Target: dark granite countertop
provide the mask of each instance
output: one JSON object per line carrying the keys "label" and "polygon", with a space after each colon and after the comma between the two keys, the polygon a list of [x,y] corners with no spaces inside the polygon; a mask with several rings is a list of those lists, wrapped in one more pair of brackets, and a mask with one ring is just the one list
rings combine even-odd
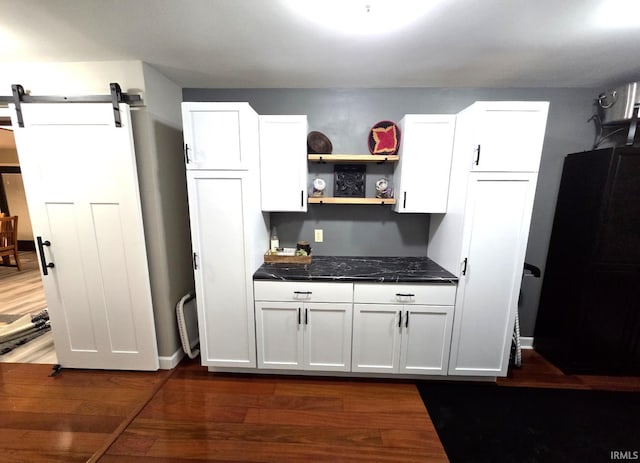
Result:
{"label": "dark granite countertop", "polygon": [[254,273],[253,280],[320,281],[353,281],[435,283],[450,283],[457,282],[457,277],[447,271],[432,260],[426,257],[352,257],[330,256],[313,256],[311,264],[264,264]]}

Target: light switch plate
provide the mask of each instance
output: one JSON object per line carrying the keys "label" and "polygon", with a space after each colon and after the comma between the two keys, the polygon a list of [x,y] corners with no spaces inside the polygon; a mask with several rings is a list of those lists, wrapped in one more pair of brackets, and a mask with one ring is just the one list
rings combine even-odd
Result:
{"label": "light switch plate", "polygon": [[314,240],[316,243],[321,242],[323,242],[323,230],[321,229],[315,229],[314,232]]}

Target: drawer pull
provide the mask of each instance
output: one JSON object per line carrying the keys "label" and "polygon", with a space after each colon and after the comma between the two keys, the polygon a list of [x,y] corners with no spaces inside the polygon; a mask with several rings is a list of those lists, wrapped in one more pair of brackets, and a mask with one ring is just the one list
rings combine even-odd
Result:
{"label": "drawer pull", "polygon": [[294,291],[294,294],[299,295],[310,295],[313,293],[310,291]]}
{"label": "drawer pull", "polygon": [[399,297],[415,297],[415,294],[411,293],[396,293],[396,296]]}

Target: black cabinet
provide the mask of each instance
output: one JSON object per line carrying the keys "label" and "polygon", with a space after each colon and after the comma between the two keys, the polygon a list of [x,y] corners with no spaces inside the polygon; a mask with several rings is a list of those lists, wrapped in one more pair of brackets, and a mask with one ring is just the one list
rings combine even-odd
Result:
{"label": "black cabinet", "polygon": [[559,192],[536,324],[534,346],[536,350],[566,373],[601,374],[640,374],[640,148],[620,147],[573,154],[566,156]]}

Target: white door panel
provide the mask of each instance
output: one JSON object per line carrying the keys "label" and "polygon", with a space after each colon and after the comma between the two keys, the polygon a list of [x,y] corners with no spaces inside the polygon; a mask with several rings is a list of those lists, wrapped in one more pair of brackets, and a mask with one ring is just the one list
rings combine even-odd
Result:
{"label": "white door panel", "polygon": [[450,374],[468,374],[493,376],[506,374],[508,363],[508,355],[523,268],[536,176],[535,174],[474,174],[469,183],[468,203],[465,224],[463,255],[467,257],[466,273],[459,279],[459,295],[456,303]]}
{"label": "white door panel", "polygon": [[400,158],[394,176],[397,203],[392,207],[396,212],[415,213],[446,213],[455,123],[455,115],[406,115],[401,122],[403,139],[400,150]]}
{"label": "white door panel", "polygon": [[[476,128],[476,138],[477,144],[473,147],[476,151],[472,165],[472,170],[476,171],[517,172],[538,172],[549,106],[548,102],[478,102],[479,107],[478,122]],[[476,153],[480,145],[480,154]]]}
{"label": "white door panel", "polygon": [[255,340],[252,285],[247,286],[247,269],[244,213],[246,197],[246,173],[239,171],[220,172],[216,171],[189,171],[188,182],[192,239],[196,265],[195,278],[203,365],[215,366],[255,367]]}
{"label": "white door panel", "polygon": [[453,306],[432,306],[414,307],[406,306],[404,331],[402,337],[402,343],[400,363],[400,372],[412,374],[435,374],[446,375],[448,366],[453,314]]}
{"label": "white door panel", "polygon": [[351,371],[351,363],[352,303],[308,303],[304,307],[305,346],[304,351],[306,369],[330,371]]}
{"label": "white door panel", "polygon": [[301,322],[302,310],[302,305],[290,302],[256,302],[256,325],[258,350],[258,367],[263,368],[288,369],[303,369],[303,327]]}
{"label": "white door panel", "polygon": [[112,104],[28,104],[21,106],[25,127],[19,128],[14,117],[16,142],[35,235],[51,243],[44,250],[46,260],[55,264],[43,278],[59,363],[64,367],[85,368],[156,370],[158,361],[147,260],[129,110],[127,105],[121,104],[122,127],[115,127]]}
{"label": "white door panel", "polygon": [[186,166],[188,170],[212,169],[217,170],[246,170],[257,160],[258,150],[258,116],[247,103],[222,103],[182,102],[182,109],[183,129],[184,133]]}
{"label": "white door panel", "polygon": [[263,211],[298,211],[307,212],[307,148],[306,141],[308,129],[307,116],[260,116],[260,150],[261,202]]}
{"label": "white door panel", "polygon": [[352,371],[387,373],[398,371],[401,327],[399,325],[402,306],[398,305],[354,304],[354,315]]}

